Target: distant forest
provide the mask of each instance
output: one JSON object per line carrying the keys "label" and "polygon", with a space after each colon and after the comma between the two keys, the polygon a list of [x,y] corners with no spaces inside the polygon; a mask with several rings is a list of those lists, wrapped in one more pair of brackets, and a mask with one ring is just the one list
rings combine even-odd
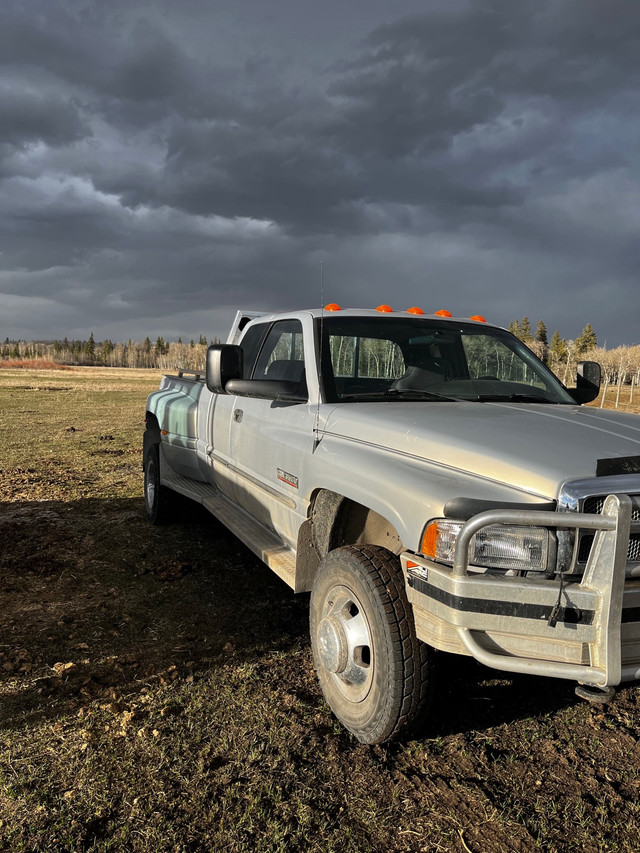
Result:
{"label": "distant forest", "polygon": [[620,386],[631,385],[631,399],[633,399],[633,388],[640,385],[640,345],[625,345],[610,349],[598,346],[597,335],[589,322],[575,340],[562,339],[557,329],[549,340],[545,323],[539,320],[535,333],[527,316],[511,323],[508,329],[535,352],[566,385],[573,385],[577,362],[584,360],[592,360],[600,363],[603,371],[604,394],[609,385]]}
{"label": "distant forest", "polygon": [[179,338],[177,342],[168,342],[158,336],[154,344],[148,336],[142,341],[113,342],[109,339],[97,342],[92,332],[87,340],[54,340],[53,342],[15,341],[6,338],[0,348],[0,361],[46,360],[63,365],[78,365],[141,368],[175,369],[179,368],[197,370],[204,367],[205,354],[209,343],[220,343],[217,337],[208,342],[206,337],[200,336],[197,342],[193,340],[186,344]]}

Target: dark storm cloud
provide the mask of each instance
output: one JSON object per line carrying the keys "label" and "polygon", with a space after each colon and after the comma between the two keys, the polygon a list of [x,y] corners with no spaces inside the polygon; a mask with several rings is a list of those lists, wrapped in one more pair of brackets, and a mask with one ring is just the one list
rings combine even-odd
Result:
{"label": "dark storm cloud", "polygon": [[90,130],[82,119],[77,105],[57,97],[46,97],[38,92],[14,90],[0,87],[0,126],[2,130],[2,143],[10,146],[21,147],[38,141],[53,147],[72,143],[90,135]]}
{"label": "dark storm cloud", "polygon": [[187,59],[161,31],[149,28],[140,23],[133,31],[129,46],[120,65],[109,82],[110,93],[116,97],[140,103],[170,100],[177,95],[183,95],[192,84]]}
{"label": "dark storm cloud", "polygon": [[283,92],[265,108],[239,109],[229,122],[207,128],[198,123],[176,129],[168,138],[166,200],[187,210],[270,217],[292,228],[362,232],[367,226],[359,200],[437,208],[450,224],[482,217],[482,208],[517,206],[556,172],[566,178],[625,161],[630,150],[607,150],[607,144],[593,151],[565,127],[593,112],[606,124],[637,101],[640,10],[618,2],[604,18],[600,4],[495,3],[480,11],[418,17],[386,26],[371,35],[359,60],[337,65],[323,101],[317,98],[312,111],[305,99]]}
{"label": "dark storm cloud", "polygon": [[[379,29],[367,39],[367,50],[357,61],[340,64],[342,75],[328,90],[343,101],[335,129],[342,148],[381,164],[433,166],[453,184],[486,185],[497,180],[511,163],[529,166],[528,193],[535,192],[538,175],[551,165],[581,173],[591,171],[594,157],[586,143],[569,152],[566,144],[576,142],[565,129],[570,123],[593,112],[605,126],[610,117],[627,112],[631,104],[638,105],[640,38],[640,6],[619,2],[606,4],[580,1],[571,3],[496,2],[474,7],[464,15],[442,14],[409,19]],[[518,186],[514,176],[504,184]],[[530,126],[534,117],[542,127]],[[494,201],[504,203],[498,193]]]}
{"label": "dark storm cloud", "polygon": [[[196,314],[205,305],[280,308],[317,303],[316,272],[320,258],[325,258],[346,303],[388,299],[388,280],[408,304],[422,299],[427,281],[430,300],[445,298],[461,310],[481,292],[501,323],[536,311],[536,300],[548,293],[561,314],[556,325],[584,324],[600,306],[603,283],[621,293],[637,284],[639,208],[636,158],[640,124],[640,5],[630,0],[423,2],[404,0],[392,15],[386,2],[329,3],[325,11],[286,0],[206,3],[200,0],[102,3],[76,0],[5,0],[0,11],[0,157],[0,292],[12,296],[13,323],[26,327],[27,297],[60,300],[77,323],[93,327],[92,311],[98,311],[111,338],[125,320],[164,323],[162,332],[191,335],[196,331],[172,324],[171,316]],[[576,294],[586,314],[575,320]]]}

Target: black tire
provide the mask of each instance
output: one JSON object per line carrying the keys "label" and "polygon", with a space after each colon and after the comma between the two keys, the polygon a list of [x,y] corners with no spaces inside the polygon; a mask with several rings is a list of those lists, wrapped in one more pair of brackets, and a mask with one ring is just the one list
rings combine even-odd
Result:
{"label": "black tire", "polygon": [[160,468],[159,445],[155,444],[148,447],[144,461],[144,487],[145,507],[147,515],[153,525],[164,525],[174,520],[175,493],[161,484],[160,477]]}
{"label": "black tire", "polygon": [[362,743],[381,743],[410,732],[426,714],[432,693],[432,650],[416,638],[412,612],[406,596],[399,558],[380,546],[346,546],[331,551],[323,560],[316,574],[311,595],[310,616],[311,641],[316,670],[325,699],[340,722]]}

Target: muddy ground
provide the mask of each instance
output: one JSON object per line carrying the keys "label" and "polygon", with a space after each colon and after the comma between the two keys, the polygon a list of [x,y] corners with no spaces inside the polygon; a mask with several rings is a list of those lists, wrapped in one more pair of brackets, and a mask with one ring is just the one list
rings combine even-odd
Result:
{"label": "muddy ground", "polygon": [[[333,720],[316,683],[309,649],[306,596],[296,596],[214,520],[195,507],[185,506],[177,523],[165,529],[151,527],[144,516],[139,465],[141,433],[133,414],[114,422],[113,405],[128,409],[153,380],[112,389],[108,405],[100,390],[67,375],[47,383],[66,410],[53,430],[40,395],[6,384],[0,395],[23,427],[25,452],[5,451],[0,476],[0,850],[291,851],[640,851],[640,697],[636,685],[623,687],[609,707],[592,706],[577,698],[570,683],[524,676],[503,677],[466,659],[442,655],[434,709],[419,738],[386,747],[361,746]],[[90,404],[92,415],[83,422],[81,415]]]}

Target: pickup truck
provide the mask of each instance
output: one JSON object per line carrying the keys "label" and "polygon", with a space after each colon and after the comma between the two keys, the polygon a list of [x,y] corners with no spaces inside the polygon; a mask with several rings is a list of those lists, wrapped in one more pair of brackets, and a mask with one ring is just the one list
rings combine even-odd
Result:
{"label": "pickup truck", "polygon": [[469,656],[500,671],[568,679],[577,682],[576,692],[593,701],[611,701],[616,684],[640,678],[640,417],[586,406],[599,395],[600,367],[592,361],[578,364],[576,387],[567,389],[519,339],[481,317],[455,318],[449,312],[393,311],[389,308],[342,310],[334,303],[321,309],[270,315],[238,312],[226,344],[209,346],[204,371],[166,375],[147,401],[143,456],[146,512],[154,525],[173,521],[176,494],[203,504],[296,592],[310,592],[310,632],[314,661],[322,691],[335,716],[363,743],[380,743],[407,733],[424,717],[438,689],[434,663],[440,650]]}

